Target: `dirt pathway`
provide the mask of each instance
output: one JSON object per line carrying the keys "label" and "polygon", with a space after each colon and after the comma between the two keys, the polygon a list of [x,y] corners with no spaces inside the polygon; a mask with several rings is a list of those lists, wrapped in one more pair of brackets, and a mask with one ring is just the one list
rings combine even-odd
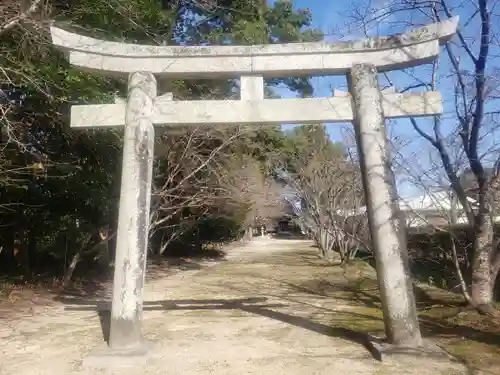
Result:
{"label": "dirt pathway", "polygon": [[90,350],[103,343],[100,322],[95,311],[70,311],[61,304],[10,325],[2,323],[0,330],[0,375],[32,375],[107,374],[136,375],[163,374],[168,375],[215,374],[219,375],[250,374],[266,375],[325,374],[373,375],[396,374],[467,374],[460,365],[426,359],[406,359],[400,363],[378,363],[361,344],[362,336],[336,324],[336,320],[347,308],[346,301],[340,301],[310,293],[300,286],[313,282],[319,273],[332,272],[332,268],[314,267],[314,250],[307,241],[256,239],[248,245],[233,249],[226,261],[198,271],[188,271],[147,284],[143,331],[146,338],[153,346],[146,366],[109,371],[90,371],[81,368],[81,361]]}

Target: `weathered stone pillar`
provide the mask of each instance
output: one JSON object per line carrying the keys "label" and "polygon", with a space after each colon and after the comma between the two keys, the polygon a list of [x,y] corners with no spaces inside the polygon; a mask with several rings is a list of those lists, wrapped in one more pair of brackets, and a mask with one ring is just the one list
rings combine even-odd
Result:
{"label": "weathered stone pillar", "polygon": [[129,75],[124,143],[120,200],[112,304],[109,345],[113,349],[127,349],[141,346],[141,324],[143,304],[143,290],[145,275],[148,238],[154,144],[154,128],[152,122],[152,118],[157,91],[156,78],[151,73],[136,72]]}
{"label": "weathered stone pillar", "polygon": [[391,170],[381,95],[375,66],[368,64],[359,64],[352,67],[349,77],[350,91],[353,99],[355,126],[366,203],[374,253],[375,257],[387,339],[390,344],[413,347],[423,345],[417,317],[415,300],[408,268],[406,236],[401,224],[393,176]]}

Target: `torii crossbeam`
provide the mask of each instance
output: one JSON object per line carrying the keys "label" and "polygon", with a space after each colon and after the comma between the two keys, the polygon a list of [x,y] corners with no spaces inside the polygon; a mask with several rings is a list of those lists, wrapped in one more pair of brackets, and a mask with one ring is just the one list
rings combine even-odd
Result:
{"label": "torii crossbeam", "polygon": [[[173,126],[200,125],[276,124],[313,122],[326,123],[350,122],[354,120],[354,114],[351,97],[343,97],[292,99],[232,100],[172,101],[171,94],[156,98],[151,121],[154,125]],[[439,92],[413,93],[390,93],[381,95],[384,117],[389,118],[413,117],[435,115],[442,113],[442,101]],[[114,104],[86,105],[73,105],[71,112],[71,126],[78,128],[120,127],[125,125],[126,102],[120,99]],[[242,84],[242,91],[248,89]]]}
{"label": "torii crossbeam", "polygon": [[[406,241],[400,231],[387,150],[384,118],[439,115],[443,110],[440,94],[436,92],[400,94],[389,90],[382,93],[378,85],[377,72],[412,67],[431,62],[438,56],[440,45],[448,42],[456,32],[458,21],[456,17],[399,35],[344,43],[304,43],[246,46],[229,46],[171,47],[138,45],[104,41],[76,34],[51,26],[52,43],[66,52],[71,64],[82,69],[110,75],[129,76],[129,88],[127,100],[119,99],[113,104],[72,106],[71,126],[77,128],[125,127],[124,150],[109,346],[112,354],[120,351],[121,358],[142,354],[141,322],[149,224],[149,217],[153,156],[154,125],[177,126],[223,124],[256,124],[353,121],[356,132],[373,248],[377,261],[377,272],[383,305],[387,337],[391,343],[404,346],[418,346],[422,344],[411,283],[408,278],[404,257]],[[348,74],[350,96],[338,91],[332,98],[287,99],[264,99],[264,77],[333,75]],[[171,79],[208,78],[241,78],[241,100],[215,101],[174,101],[171,94],[157,97],[156,75]]]}

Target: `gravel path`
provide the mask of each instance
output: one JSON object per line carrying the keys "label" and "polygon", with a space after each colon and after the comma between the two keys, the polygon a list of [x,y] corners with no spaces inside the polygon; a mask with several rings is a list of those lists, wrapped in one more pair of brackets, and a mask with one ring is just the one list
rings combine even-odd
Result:
{"label": "gravel path", "polygon": [[146,286],[146,299],[143,330],[145,338],[152,346],[146,365],[112,370],[92,370],[81,367],[82,359],[94,348],[103,343],[100,321],[95,311],[69,311],[67,305],[59,304],[12,324],[2,324],[0,331],[0,375],[47,375],[94,374],[147,375],[154,374],[177,375],[212,374],[304,375],[325,374],[351,375],[418,374],[467,374],[458,364],[435,362],[425,359],[408,359],[400,363],[380,363],[374,360],[354,333],[335,328],[335,315],[346,309],[346,302],[311,294],[294,287],[315,277],[315,272],[334,272],[331,267],[319,269],[306,260],[314,259],[314,250],[308,241],[257,238],[250,243],[233,249],[225,262],[207,264],[200,270],[187,271],[153,281]]}

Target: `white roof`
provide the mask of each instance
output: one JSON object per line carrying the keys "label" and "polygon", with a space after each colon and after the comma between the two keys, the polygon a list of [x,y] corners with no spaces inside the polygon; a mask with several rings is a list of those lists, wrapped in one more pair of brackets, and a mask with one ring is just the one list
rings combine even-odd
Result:
{"label": "white roof", "polygon": [[[409,198],[403,198],[399,199],[399,206],[402,211],[446,211],[451,209],[451,197],[449,192],[445,191],[439,191],[417,197]],[[366,207],[364,206],[355,211],[347,212],[344,213],[349,215],[362,214],[366,213]],[[473,203],[476,201],[472,198],[468,197],[469,202]],[[339,214],[343,211],[339,210]]]}

